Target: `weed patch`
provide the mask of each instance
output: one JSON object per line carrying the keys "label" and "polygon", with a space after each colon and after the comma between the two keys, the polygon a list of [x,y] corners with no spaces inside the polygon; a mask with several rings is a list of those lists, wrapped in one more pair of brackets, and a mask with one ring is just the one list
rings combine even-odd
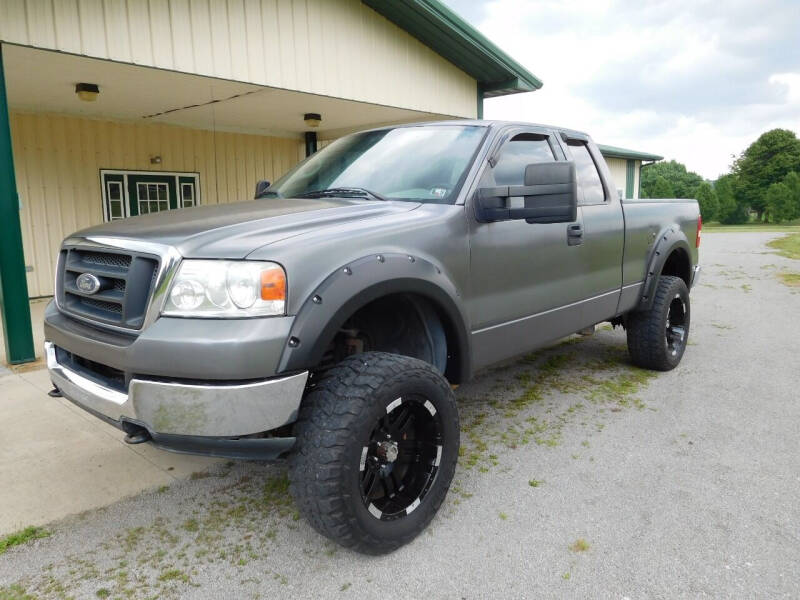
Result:
{"label": "weed patch", "polygon": [[766,245],[772,248],[778,250],[778,255],[788,258],[800,260],[800,233],[795,233],[771,241]]}
{"label": "weed patch", "polygon": [[570,550],[577,553],[589,551],[590,547],[589,543],[583,538],[579,538],[569,546]]}
{"label": "weed patch", "polygon": [[17,584],[15,584],[8,586],[0,586],[0,600],[36,600],[35,596],[28,594],[24,588]]}
{"label": "weed patch", "polygon": [[791,287],[800,287],[800,273],[787,273],[779,273],[778,276],[784,285]]}
{"label": "weed patch", "polygon": [[0,539],[0,555],[7,551],[9,548],[29,542],[33,540],[48,537],[51,533],[40,527],[29,526],[29,527],[4,537]]}

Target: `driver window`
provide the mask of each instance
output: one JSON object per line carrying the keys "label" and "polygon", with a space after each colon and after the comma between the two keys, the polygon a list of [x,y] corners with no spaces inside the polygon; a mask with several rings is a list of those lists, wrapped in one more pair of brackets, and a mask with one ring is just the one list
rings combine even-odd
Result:
{"label": "driver window", "polygon": [[498,160],[492,172],[497,186],[524,186],[524,176],[526,166],[533,163],[554,161],[555,159],[552,149],[546,135],[527,133],[523,133],[515,136],[504,145]]}

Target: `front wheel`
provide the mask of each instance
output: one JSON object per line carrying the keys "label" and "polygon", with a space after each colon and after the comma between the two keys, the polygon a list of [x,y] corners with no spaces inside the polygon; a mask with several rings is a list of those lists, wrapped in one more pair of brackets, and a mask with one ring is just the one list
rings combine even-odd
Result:
{"label": "front wheel", "polygon": [[635,365],[645,368],[663,371],[671,370],[679,364],[687,345],[690,322],[690,312],[689,291],[685,283],[681,278],[673,276],[661,276],[658,281],[652,306],[649,310],[629,314],[626,321],[628,351]]}
{"label": "front wheel", "polygon": [[353,355],[322,374],[305,397],[295,429],[297,447],[290,459],[291,490],[300,511],[317,531],[342,545],[367,554],[388,553],[409,542],[427,526],[443,501],[453,477],[459,449],[459,420],[454,395],[448,383],[431,365],[413,358],[378,352]]}

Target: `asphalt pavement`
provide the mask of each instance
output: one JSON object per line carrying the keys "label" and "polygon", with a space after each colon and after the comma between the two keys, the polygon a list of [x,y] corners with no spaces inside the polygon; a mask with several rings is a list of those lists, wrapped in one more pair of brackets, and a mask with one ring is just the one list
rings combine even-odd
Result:
{"label": "asphalt pavement", "polygon": [[[702,243],[702,282],[693,290],[690,341],[682,364],[670,373],[650,374],[627,365],[623,330],[603,327],[592,338],[572,337],[553,347],[483,374],[456,392],[461,406],[463,449],[453,488],[433,524],[411,544],[390,555],[372,559],[341,549],[317,535],[297,514],[287,491],[285,467],[258,463],[218,463],[188,478],[45,526],[50,535],[0,553],[0,598],[32,597],[295,598],[574,598],[800,597],[800,353],[800,288],[784,285],[778,274],[800,271],[800,261],[780,257],[764,244],[781,233],[707,233]],[[39,493],[49,494],[45,480]]]}

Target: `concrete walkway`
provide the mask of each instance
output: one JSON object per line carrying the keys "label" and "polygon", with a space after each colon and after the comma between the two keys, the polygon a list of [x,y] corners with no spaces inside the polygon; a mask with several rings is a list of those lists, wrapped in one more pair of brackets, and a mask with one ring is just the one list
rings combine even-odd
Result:
{"label": "concrete walkway", "polygon": [[46,393],[51,387],[46,369],[0,375],[0,536],[31,525],[40,525],[63,517],[106,505],[144,490],[170,484],[177,479],[184,479],[218,461],[162,451],[145,444],[133,446],[124,443],[122,432],[90,415],[63,399],[50,398]]}

